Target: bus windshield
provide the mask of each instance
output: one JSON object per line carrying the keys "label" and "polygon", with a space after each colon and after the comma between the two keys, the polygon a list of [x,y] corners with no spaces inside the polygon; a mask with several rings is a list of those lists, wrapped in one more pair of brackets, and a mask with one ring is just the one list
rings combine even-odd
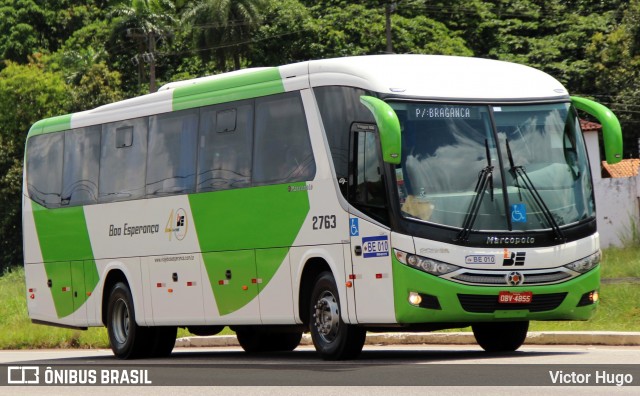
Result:
{"label": "bus windshield", "polygon": [[395,170],[401,211],[405,218],[466,229],[483,230],[536,230],[553,229],[594,217],[594,200],[586,151],[576,114],[569,103],[522,105],[468,105],[403,102],[398,101],[390,103],[398,115],[402,130],[402,160]]}

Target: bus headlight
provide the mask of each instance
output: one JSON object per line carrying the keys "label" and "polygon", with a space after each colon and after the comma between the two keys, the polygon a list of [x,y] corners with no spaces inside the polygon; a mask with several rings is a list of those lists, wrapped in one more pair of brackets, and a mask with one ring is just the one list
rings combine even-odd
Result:
{"label": "bus headlight", "polygon": [[434,275],[439,276],[452,272],[460,268],[457,266],[453,265],[436,260],[413,254],[411,254],[395,249],[394,251],[396,257],[401,263],[411,267]]}
{"label": "bus headlight", "polygon": [[591,255],[584,258],[565,265],[565,267],[571,270],[581,273],[585,273],[592,269],[601,262],[601,251],[599,250]]}

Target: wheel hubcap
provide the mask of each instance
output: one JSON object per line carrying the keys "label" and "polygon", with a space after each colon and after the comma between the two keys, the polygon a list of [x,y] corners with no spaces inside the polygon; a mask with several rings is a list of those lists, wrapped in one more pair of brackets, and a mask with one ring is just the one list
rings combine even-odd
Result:
{"label": "wheel hubcap", "polygon": [[340,316],[338,303],[334,295],[328,291],[324,291],[320,296],[314,306],[314,325],[319,335],[325,342],[329,343],[334,341],[338,333]]}
{"label": "wheel hubcap", "polygon": [[113,333],[117,342],[120,344],[123,344],[127,342],[130,326],[130,315],[127,303],[124,300],[120,299],[115,303],[113,314]]}

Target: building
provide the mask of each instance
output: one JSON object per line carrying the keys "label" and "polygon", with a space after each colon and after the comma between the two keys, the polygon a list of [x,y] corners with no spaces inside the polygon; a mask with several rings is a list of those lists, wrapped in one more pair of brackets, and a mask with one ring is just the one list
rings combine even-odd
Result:
{"label": "building", "polygon": [[597,212],[597,222],[601,246],[604,248],[612,246],[621,246],[636,239],[640,233],[638,229],[640,222],[639,192],[638,171],[640,164],[640,159],[624,159],[617,164],[611,165],[602,160],[599,145],[600,124],[581,120],[581,127],[583,131],[588,152],[593,180]]}

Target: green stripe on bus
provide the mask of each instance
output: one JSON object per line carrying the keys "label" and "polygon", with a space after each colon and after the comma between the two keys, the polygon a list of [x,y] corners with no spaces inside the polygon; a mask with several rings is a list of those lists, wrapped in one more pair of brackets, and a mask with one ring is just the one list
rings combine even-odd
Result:
{"label": "green stripe on bus", "polygon": [[63,318],[73,313],[85,303],[88,297],[87,292],[93,292],[98,283],[98,273],[91,246],[83,208],[79,207],[62,208],[53,210],[47,209],[31,201],[36,229],[47,278],[52,281],[50,287],[58,318]]}
{"label": "green stripe on bus", "polygon": [[[266,286],[280,267],[299,232],[309,211],[308,192],[304,189],[294,189],[289,186],[304,187],[307,183],[294,183],[197,194],[189,196],[194,223],[208,276],[221,315],[229,314],[245,306]],[[261,279],[263,283],[255,284],[251,283],[252,278]],[[229,280],[227,276],[227,269],[232,273]]]}
{"label": "green stripe on bus", "polygon": [[239,75],[225,77],[215,80],[202,82],[187,86],[175,88],[173,91],[173,111],[252,98],[271,95],[285,92],[284,86],[278,68],[269,68],[269,69],[257,71]]}
{"label": "green stripe on bus", "polygon": [[29,129],[28,137],[43,134],[62,131],[71,129],[71,114],[65,115],[49,118],[38,121]]}

